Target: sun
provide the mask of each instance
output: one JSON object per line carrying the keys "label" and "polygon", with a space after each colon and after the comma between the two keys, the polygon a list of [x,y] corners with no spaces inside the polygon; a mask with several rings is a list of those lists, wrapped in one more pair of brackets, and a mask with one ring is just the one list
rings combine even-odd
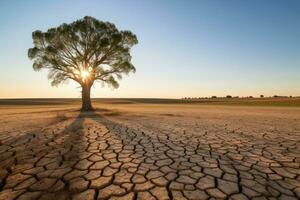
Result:
{"label": "sun", "polygon": [[86,70],[82,70],[80,73],[80,75],[82,79],[83,82],[86,82],[84,81],[90,77],[90,72]]}
{"label": "sun", "polygon": [[84,82],[91,77],[92,68],[91,67],[87,69],[74,70],[74,74],[75,74],[77,78],[79,78]]}

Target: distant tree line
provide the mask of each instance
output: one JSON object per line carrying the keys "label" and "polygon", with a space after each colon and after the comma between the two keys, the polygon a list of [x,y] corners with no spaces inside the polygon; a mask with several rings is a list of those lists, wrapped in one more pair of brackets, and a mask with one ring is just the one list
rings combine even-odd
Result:
{"label": "distant tree line", "polygon": [[227,96],[223,96],[217,97],[219,96],[203,97],[185,97],[181,98],[184,100],[188,100],[203,99],[225,99],[223,98],[229,99],[233,99],[231,98],[235,99],[239,98],[243,99],[252,98],[293,98],[293,96],[283,96],[275,95],[267,97],[263,96],[265,95],[261,95],[258,97],[248,96],[238,97],[240,96],[225,95]]}

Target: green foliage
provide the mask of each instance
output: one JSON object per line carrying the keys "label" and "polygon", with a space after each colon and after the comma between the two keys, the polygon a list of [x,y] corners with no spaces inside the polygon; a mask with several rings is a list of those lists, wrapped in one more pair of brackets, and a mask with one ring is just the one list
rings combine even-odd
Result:
{"label": "green foliage", "polygon": [[[136,35],[129,31],[119,31],[114,24],[100,21],[92,17],[87,16],[70,24],[65,23],[57,27],[44,32],[38,30],[32,33],[34,47],[28,50],[28,57],[33,60],[33,69],[37,71],[43,69],[49,69],[49,77],[52,85],[58,85],[66,80],[71,79],[82,85],[86,84],[92,85],[96,80],[114,87],[119,87],[117,80],[121,79],[123,74],[127,74],[131,72],[135,72],[135,68],[131,62],[131,58],[130,51],[131,47],[138,43]],[[88,83],[84,82],[78,74],[84,70],[88,70],[90,73]]]}

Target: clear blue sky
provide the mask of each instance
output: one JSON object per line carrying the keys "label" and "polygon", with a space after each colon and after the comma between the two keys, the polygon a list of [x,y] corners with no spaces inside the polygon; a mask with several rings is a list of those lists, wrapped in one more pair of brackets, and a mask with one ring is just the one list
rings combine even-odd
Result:
{"label": "clear blue sky", "polygon": [[53,0],[49,1],[43,0],[36,1],[2,0],[0,4],[0,98],[27,97],[80,97],[80,90],[74,82],[57,87],[51,87],[47,77],[47,72],[33,72],[31,61],[27,57],[27,49],[32,47],[31,33],[37,29],[45,31],[49,28],[57,26],[64,22],[71,22],[86,15],[92,16],[101,20],[113,22],[121,30],[127,29],[132,31],[138,36],[139,44],[132,49],[133,61],[137,69],[136,73],[124,78],[121,82],[119,89],[104,88],[99,84],[95,86],[92,92],[92,97],[165,97],[178,98],[186,96],[237,95],[242,96],[263,94],[268,95],[300,95],[300,0],[244,1],[240,0],[218,1],[205,1],[191,0],[187,1],[165,0],[136,0],[94,1],[90,0],[72,1]]}

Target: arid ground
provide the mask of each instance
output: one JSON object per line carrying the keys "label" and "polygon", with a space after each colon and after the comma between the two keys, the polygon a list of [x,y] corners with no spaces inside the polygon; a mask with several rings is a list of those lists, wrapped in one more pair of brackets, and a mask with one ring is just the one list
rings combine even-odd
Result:
{"label": "arid ground", "polygon": [[83,113],[78,110],[80,101],[56,100],[24,100],[20,101],[4,100],[0,103],[0,200],[21,199],[132,199],[237,199],[280,199],[287,200],[300,198],[300,106],[268,106],[214,105],[151,101],[147,102],[114,101],[94,102],[97,111]]}

